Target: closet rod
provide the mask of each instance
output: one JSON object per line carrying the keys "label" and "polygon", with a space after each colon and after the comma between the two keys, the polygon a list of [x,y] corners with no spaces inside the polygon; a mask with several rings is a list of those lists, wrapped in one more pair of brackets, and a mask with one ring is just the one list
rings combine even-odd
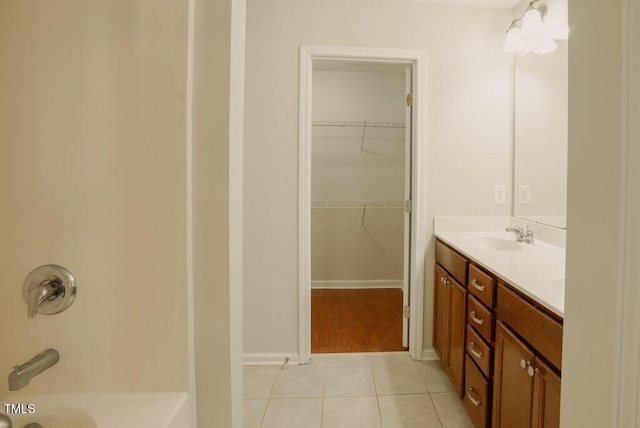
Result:
{"label": "closet rod", "polygon": [[394,122],[380,122],[358,121],[313,121],[311,125],[316,126],[339,127],[356,127],[379,128],[403,128],[405,127],[404,123]]}

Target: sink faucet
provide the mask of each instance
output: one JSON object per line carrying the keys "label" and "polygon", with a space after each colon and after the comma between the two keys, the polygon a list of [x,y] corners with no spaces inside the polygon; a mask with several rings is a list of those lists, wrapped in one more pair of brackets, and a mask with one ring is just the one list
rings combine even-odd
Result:
{"label": "sink faucet", "polygon": [[57,363],[59,360],[59,355],[57,351],[53,349],[47,349],[22,365],[14,366],[14,370],[9,375],[9,391],[16,391],[23,388],[28,385],[31,379]]}
{"label": "sink faucet", "polygon": [[523,227],[508,227],[504,230],[508,232],[514,233],[515,237],[518,242],[530,243],[534,243],[533,235],[533,231],[527,226],[525,231]]}

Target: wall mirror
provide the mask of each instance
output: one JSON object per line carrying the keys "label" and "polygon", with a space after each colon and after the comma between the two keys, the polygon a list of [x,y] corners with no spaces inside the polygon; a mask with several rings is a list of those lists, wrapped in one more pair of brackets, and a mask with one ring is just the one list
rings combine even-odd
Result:
{"label": "wall mirror", "polygon": [[568,50],[566,41],[559,41],[557,50],[548,54],[539,55],[530,53],[516,60],[515,69],[515,132],[513,216],[528,220],[566,229],[568,114]]}

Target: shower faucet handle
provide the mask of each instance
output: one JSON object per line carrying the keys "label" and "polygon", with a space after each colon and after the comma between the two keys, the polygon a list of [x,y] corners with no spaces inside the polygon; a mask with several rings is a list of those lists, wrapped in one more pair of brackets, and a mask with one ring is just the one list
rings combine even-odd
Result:
{"label": "shower faucet handle", "polygon": [[57,296],[62,281],[58,278],[51,280],[46,280],[30,291],[29,290],[27,301],[28,310],[27,315],[29,319],[34,318],[37,314],[39,306],[46,300],[54,298]]}
{"label": "shower faucet handle", "polygon": [[74,301],[76,294],[76,286],[75,279],[67,269],[57,265],[45,265],[37,268],[28,275],[23,285],[23,298],[28,307],[28,318],[34,318],[38,313],[45,314],[56,314],[68,308]]}

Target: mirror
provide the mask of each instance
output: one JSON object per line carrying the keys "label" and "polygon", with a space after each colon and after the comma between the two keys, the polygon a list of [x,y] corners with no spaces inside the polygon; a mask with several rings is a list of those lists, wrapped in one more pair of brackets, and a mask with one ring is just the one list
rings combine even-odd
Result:
{"label": "mirror", "polygon": [[515,69],[515,131],[513,212],[516,217],[560,228],[566,228],[568,116],[568,50],[566,41],[558,41],[558,49],[552,53],[540,55],[530,53],[516,60]]}

